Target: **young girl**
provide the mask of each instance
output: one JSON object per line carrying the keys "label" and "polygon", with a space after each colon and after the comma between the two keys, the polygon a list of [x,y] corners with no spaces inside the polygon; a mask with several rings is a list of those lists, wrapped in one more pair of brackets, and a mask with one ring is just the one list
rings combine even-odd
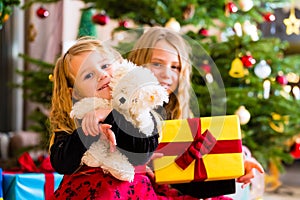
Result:
{"label": "young girl", "polygon": [[[180,34],[174,32],[167,28],[153,27],[147,30],[137,41],[133,49],[129,54],[128,59],[138,65],[148,67],[155,75],[159,81],[168,91],[170,96],[169,103],[165,104],[164,108],[166,115],[166,119],[185,119],[193,116],[189,106],[190,100],[190,87],[191,80],[190,80],[192,68],[191,69],[190,52],[190,47]],[[229,182],[218,181],[216,182],[194,182],[190,184],[178,184],[172,186],[179,189],[180,189],[182,193],[193,194],[199,198],[201,197],[216,196],[222,194],[222,184]],[[245,175],[237,179],[237,182],[243,183],[244,187],[251,182],[253,175],[252,169],[256,169],[263,174],[263,170],[259,163],[258,163],[253,160],[245,160]],[[221,199],[226,197],[217,197]]]}
{"label": "young girl", "polygon": [[[114,138],[112,132],[108,131],[101,132],[99,122],[106,124],[111,124],[106,128],[111,128],[115,133],[116,121],[123,123],[125,119],[108,109],[101,109],[100,112],[95,111],[84,117],[78,128],[70,117],[70,113],[72,108],[72,98],[76,101],[86,97],[98,97],[107,99],[111,99],[111,89],[109,85],[111,79],[112,71],[111,64],[120,60],[122,56],[113,49],[102,44],[100,41],[88,38],[84,38],[79,40],[62,56],[57,61],[54,71],[54,84],[50,120],[52,135],[50,147],[50,157],[52,166],[58,173],[65,174],[63,179],[59,187],[54,194],[53,199],[115,199],[184,199],[194,199],[188,196],[176,197],[163,197],[156,194],[148,177],[143,173],[136,172],[132,182],[118,180],[98,167],[89,167],[81,164],[81,160],[84,154],[91,144],[99,139],[99,135],[103,133],[115,144]],[[134,146],[142,152],[148,151],[153,152],[157,146],[158,142],[158,132],[153,137],[149,138],[142,138],[143,142],[138,138],[127,141],[123,139],[118,140],[118,136],[116,133],[116,141],[118,146],[124,143],[128,146]],[[140,163],[142,164],[152,155],[147,153],[142,155],[145,159]],[[157,132],[156,128],[153,132]]]}

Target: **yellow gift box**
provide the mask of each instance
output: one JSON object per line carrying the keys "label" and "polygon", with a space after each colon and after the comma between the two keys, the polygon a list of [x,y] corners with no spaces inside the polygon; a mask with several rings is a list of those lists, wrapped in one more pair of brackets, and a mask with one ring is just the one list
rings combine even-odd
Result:
{"label": "yellow gift box", "polygon": [[237,115],[229,115],[225,116],[220,116],[196,118],[180,120],[167,120],[163,122],[162,139],[156,152],[164,153],[164,156],[153,160],[153,165],[157,184],[158,183],[166,183],[170,184],[175,183],[184,183],[194,181],[203,181],[224,180],[238,178],[244,174],[244,170],[241,135],[239,119]]}

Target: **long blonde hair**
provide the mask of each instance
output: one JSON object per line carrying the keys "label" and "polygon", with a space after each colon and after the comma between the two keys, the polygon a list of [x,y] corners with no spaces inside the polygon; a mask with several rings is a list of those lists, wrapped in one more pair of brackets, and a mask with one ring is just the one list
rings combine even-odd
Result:
{"label": "long blonde hair", "polygon": [[50,145],[53,141],[54,137],[54,133],[58,131],[62,131],[66,132],[70,134],[76,129],[74,120],[69,115],[72,108],[72,95],[71,91],[74,85],[75,78],[70,72],[71,67],[72,69],[71,61],[73,57],[80,55],[85,52],[94,51],[98,51],[103,54],[112,55],[117,59],[121,59],[121,55],[114,49],[110,47],[105,45],[100,41],[96,39],[89,37],[83,37],[78,39],[74,45],[63,55],[59,57],[56,63],[53,74],[53,88],[51,108],[49,117],[50,121],[50,130],[52,134]]}
{"label": "long blonde hair", "polygon": [[151,27],[138,39],[134,46],[132,51],[128,54],[128,59],[138,65],[143,66],[151,61],[152,51],[158,41],[164,40],[173,47],[174,47],[178,54],[179,60],[181,67],[179,78],[179,83],[178,87],[176,91],[170,95],[169,103],[165,105],[165,107],[167,114],[167,119],[172,119],[187,118],[191,115],[189,104],[190,97],[191,79],[191,69],[192,71],[191,63],[189,57],[190,51],[190,47],[181,35],[167,28],[159,27]]}

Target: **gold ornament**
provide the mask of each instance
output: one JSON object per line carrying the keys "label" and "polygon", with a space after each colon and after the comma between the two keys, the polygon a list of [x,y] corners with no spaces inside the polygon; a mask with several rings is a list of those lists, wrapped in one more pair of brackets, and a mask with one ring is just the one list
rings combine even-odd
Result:
{"label": "gold ornament", "polygon": [[48,78],[52,83],[53,81],[53,74],[49,74]]}
{"label": "gold ornament", "polygon": [[296,73],[290,72],[286,75],[286,77],[289,83],[298,83],[300,80],[299,74],[298,76]]}
{"label": "gold ornament", "polygon": [[5,14],[3,18],[3,24],[5,22],[9,19],[9,15],[7,14]]}
{"label": "gold ornament", "polygon": [[232,61],[231,66],[231,68],[229,72],[229,75],[234,78],[241,78],[245,76],[245,72],[242,61],[238,58],[236,58]]}
{"label": "gold ornament", "polygon": [[288,124],[289,120],[289,116],[282,116],[279,114],[275,113],[271,113],[272,119],[275,121],[280,121],[280,122],[276,124],[272,121],[269,122],[269,126],[275,131],[279,133],[283,133],[284,131],[284,124]]}
{"label": "gold ornament", "polygon": [[283,21],[286,26],[286,34],[288,35],[292,35],[290,34],[294,33],[298,35],[299,34],[300,20],[296,18],[295,14],[295,10],[294,6],[291,6],[291,8],[289,18],[284,19]]}
{"label": "gold ornament", "polygon": [[284,127],[282,123],[279,123],[277,126],[274,122],[270,121],[269,124],[270,127],[275,131],[279,133],[283,133],[284,131]]}
{"label": "gold ornament", "polygon": [[28,33],[28,41],[30,42],[34,42],[37,35],[37,31],[34,25],[35,24],[30,23],[32,24],[29,24]]}
{"label": "gold ornament", "polygon": [[179,32],[181,28],[180,24],[176,19],[172,17],[172,18],[169,19],[169,20],[165,25],[166,28],[169,28],[177,32]]}

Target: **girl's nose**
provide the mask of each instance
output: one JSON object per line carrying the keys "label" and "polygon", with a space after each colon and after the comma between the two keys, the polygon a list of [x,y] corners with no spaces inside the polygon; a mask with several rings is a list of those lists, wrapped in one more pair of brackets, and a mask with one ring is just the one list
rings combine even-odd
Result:
{"label": "girl's nose", "polygon": [[106,71],[99,71],[98,76],[98,81],[100,81],[106,78],[108,75]]}
{"label": "girl's nose", "polygon": [[171,70],[170,66],[165,66],[161,68],[161,74],[164,76],[169,76],[171,71]]}

